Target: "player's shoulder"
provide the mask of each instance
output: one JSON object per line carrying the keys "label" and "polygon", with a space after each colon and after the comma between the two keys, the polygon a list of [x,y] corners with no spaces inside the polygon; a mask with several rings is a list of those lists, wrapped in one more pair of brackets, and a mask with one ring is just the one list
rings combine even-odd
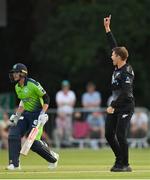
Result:
{"label": "player's shoulder", "polygon": [[126,70],[127,72],[131,72],[133,69],[131,65],[130,64],[126,64]]}
{"label": "player's shoulder", "polygon": [[18,83],[17,84],[16,82],[15,87],[16,92],[18,90],[19,92],[20,87]]}
{"label": "player's shoulder", "polygon": [[134,72],[132,66],[130,64],[126,64],[124,68],[123,69],[124,72],[133,76],[134,76]]}
{"label": "player's shoulder", "polygon": [[38,82],[35,80],[31,78],[29,78],[28,77],[27,82],[29,82],[29,84],[37,86],[39,86],[39,82]]}

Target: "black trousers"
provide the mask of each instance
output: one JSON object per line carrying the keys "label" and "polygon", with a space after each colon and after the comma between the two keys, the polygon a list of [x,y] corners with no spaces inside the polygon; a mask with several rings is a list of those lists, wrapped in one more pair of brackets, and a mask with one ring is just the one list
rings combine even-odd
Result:
{"label": "black trousers", "polygon": [[127,134],[130,123],[130,120],[133,114],[133,112],[123,113],[124,112],[120,113],[108,114],[106,119],[105,128],[105,136],[111,148],[115,155],[116,159],[116,163],[120,163],[123,165],[128,166],[129,164],[128,160],[129,158],[128,151]]}

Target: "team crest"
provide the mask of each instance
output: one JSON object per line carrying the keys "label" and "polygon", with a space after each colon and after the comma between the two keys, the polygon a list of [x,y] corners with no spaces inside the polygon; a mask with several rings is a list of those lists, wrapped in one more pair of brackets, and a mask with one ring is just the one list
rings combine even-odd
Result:
{"label": "team crest", "polygon": [[24,91],[26,94],[28,92],[28,88],[25,88]]}

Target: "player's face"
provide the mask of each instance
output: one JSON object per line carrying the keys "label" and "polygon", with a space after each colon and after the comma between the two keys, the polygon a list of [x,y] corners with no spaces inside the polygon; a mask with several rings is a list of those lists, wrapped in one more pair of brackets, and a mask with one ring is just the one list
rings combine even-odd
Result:
{"label": "player's face", "polygon": [[113,62],[114,67],[115,66],[118,65],[119,58],[118,54],[117,56],[113,50],[111,58]]}
{"label": "player's face", "polygon": [[20,78],[20,72],[14,72],[13,75],[14,81],[18,81]]}

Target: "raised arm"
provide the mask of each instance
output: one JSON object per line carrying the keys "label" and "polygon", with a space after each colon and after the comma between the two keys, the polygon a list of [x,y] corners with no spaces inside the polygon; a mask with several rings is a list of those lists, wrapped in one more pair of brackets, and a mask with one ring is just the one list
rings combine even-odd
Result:
{"label": "raised arm", "polygon": [[110,27],[111,15],[109,15],[109,16],[104,18],[104,25],[107,37],[108,41],[110,45],[111,49],[113,49],[113,48],[118,46],[115,38],[111,31]]}

